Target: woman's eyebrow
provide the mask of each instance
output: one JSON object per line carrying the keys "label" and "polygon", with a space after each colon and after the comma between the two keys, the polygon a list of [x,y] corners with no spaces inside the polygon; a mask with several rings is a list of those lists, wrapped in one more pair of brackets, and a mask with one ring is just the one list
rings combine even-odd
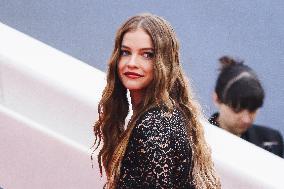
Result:
{"label": "woman's eyebrow", "polygon": [[121,45],[121,48],[131,49],[129,47],[125,45]]}
{"label": "woman's eyebrow", "polygon": [[[147,47],[143,48],[139,49],[139,50],[146,51],[154,51],[154,48],[150,47]],[[131,49],[131,48],[125,45],[121,45],[121,49]]]}
{"label": "woman's eyebrow", "polygon": [[147,50],[154,51],[154,48],[148,47],[150,48],[141,48],[141,50]]}

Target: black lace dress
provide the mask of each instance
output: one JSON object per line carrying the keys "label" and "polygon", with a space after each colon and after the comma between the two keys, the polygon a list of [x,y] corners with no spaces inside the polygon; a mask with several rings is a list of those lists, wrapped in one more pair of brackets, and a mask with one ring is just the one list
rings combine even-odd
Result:
{"label": "black lace dress", "polygon": [[186,131],[184,118],[182,112],[176,109],[170,114],[165,112],[164,109],[155,107],[151,109],[142,116],[138,121],[130,137],[128,146],[125,153],[121,166],[117,188],[121,189],[132,188],[130,189],[149,188],[165,188],[169,189],[176,188],[194,188],[191,184],[191,167],[192,169],[191,161],[192,153],[187,136]]}

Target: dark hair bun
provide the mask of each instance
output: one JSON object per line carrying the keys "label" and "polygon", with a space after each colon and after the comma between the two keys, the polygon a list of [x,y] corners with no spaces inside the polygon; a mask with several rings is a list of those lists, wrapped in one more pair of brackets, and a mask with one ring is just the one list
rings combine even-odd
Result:
{"label": "dark hair bun", "polygon": [[219,58],[219,62],[221,65],[220,70],[223,70],[227,68],[238,64],[242,64],[244,62],[240,61],[237,61],[234,59],[228,56],[221,56],[223,57]]}

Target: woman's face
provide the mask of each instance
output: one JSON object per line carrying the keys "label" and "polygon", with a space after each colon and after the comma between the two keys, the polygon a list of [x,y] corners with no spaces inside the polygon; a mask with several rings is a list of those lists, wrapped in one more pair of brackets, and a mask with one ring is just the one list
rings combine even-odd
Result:
{"label": "woman's face", "polygon": [[153,63],[154,65],[154,49],[153,44],[151,38],[145,31],[141,29],[136,30],[127,32],[124,36],[122,42],[120,52],[120,58],[118,62],[118,74],[121,81],[125,87],[131,91],[140,92],[142,91],[152,82],[154,74]]}
{"label": "woman's face", "polygon": [[221,127],[226,130],[234,134],[239,136],[244,133],[247,129],[251,127],[256,117],[257,111],[257,110],[252,112],[246,109],[239,111],[241,112],[236,112],[230,107],[225,104],[221,103],[217,106],[219,106],[219,116],[218,120]]}

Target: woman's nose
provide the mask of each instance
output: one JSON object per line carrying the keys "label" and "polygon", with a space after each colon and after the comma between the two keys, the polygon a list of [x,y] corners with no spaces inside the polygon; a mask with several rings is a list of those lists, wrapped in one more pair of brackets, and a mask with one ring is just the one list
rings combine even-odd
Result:
{"label": "woman's nose", "polygon": [[137,56],[136,55],[132,55],[128,61],[127,64],[129,67],[136,67],[137,65]]}

